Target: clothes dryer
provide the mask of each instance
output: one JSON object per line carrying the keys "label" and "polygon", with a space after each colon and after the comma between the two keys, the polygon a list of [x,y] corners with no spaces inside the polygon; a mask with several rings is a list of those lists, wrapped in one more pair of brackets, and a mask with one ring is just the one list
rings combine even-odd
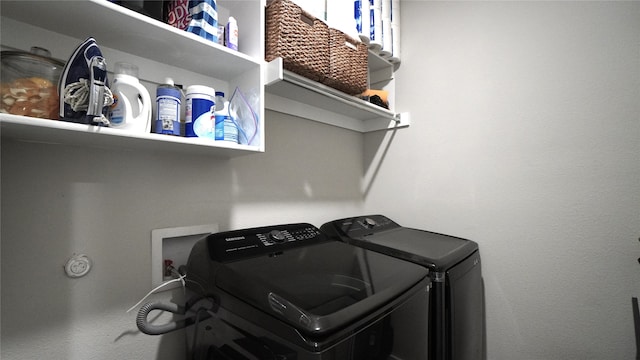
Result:
{"label": "clothes dryer", "polygon": [[429,269],[432,282],[429,317],[430,328],[428,341],[430,349],[429,360],[475,360],[486,359],[484,287],[478,245],[474,241],[427,231],[403,227],[383,215],[369,215],[331,221],[321,226],[321,231],[333,238],[364,248],[416,263]]}

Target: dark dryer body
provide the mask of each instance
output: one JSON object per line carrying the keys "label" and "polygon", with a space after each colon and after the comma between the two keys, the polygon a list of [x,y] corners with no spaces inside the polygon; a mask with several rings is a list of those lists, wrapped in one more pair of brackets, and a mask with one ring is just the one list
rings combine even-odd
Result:
{"label": "dark dryer body", "polygon": [[330,236],[348,243],[419,264],[429,269],[432,282],[429,317],[430,326],[429,335],[429,360],[477,360],[486,359],[484,285],[481,273],[480,257],[477,243],[464,239],[431,232],[403,227],[382,215],[371,215],[330,221],[321,227],[321,231]]}
{"label": "dark dryer body", "polygon": [[187,287],[196,300],[191,301],[190,309],[198,309],[194,326],[187,327],[187,345],[190,350],[189,359],[284,360],[382,360],[391,359],[414,360],[428,358],[428,322],[430,279],[428,269],[413,263],[328,238],[310,224],[289,224],[212,234],[198,241],[192,249],[187,266]]}

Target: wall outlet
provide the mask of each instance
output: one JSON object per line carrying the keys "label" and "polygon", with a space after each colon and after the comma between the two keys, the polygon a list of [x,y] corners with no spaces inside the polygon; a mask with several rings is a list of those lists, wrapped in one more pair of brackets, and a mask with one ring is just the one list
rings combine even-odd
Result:
{"label": "wall outlet", "polygon": [[[192,248],[196,241],[209,234],[218,232],[218,224],[207,224],[205,225],[157,229],[152,230],[151,237],[151,254],[152,288],[159,286],[164,282],[177,277],[166,271],[166,262],[170,261],[172,266],[177,270],[181,266],[186,264]],[[159,290],[166,290],[175,288],[181,286],[180,282],[175,282]]]}

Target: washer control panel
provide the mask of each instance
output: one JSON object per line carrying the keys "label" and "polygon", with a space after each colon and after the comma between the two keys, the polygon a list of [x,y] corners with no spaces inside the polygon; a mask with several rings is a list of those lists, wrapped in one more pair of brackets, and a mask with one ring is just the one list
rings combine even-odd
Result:
{"label": "washer control panel", "polygon": [[266,233],[257,233],[256,236],[262,243],[264,245],[268,247],[289,242],[298,241],[310,240],[321,235],[318,229],[312,226],[309,227],[293,228],[273,229]]}
{"label": "washer control panel", "polygon": [[319,229],[310,224],[302,223],[298,223],[231,231],[212,234],[207,237],[208,246],[211,259],[221,262],[226,262],[251,257],[266,255],[273,256],[287,249],[310,244],[316,242],[326,241],[327,237],[321,233]]}

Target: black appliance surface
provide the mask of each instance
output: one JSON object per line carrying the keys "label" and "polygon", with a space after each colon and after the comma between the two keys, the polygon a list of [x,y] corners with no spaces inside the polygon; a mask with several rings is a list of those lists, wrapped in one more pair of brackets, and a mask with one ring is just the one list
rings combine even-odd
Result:
{"label": "black appliance surface", "polygon": [[422,230],[403,227],[383,215],[369,215],[331,221],[321,226],[321,231],[331,237],[358,246],[419,264],[431,270],[430,275],[433,281],[430,297],[430,360],[480,360],[486,358],[484,291],[484,284],[481,274],[480,257],[477,243],[470,240]]}
{"label": "black appliance surface", "polygon": [[[427,335],[428,319],[412,320],[413,314],[422,312],[426,318],[428,310],[421,303],[428,302],[429,270],[422,266],[379,253],[327,238],[314,226],[307,224],[289,224],[212,234],[194,244],[187,266],[187,287],[200,295],[213,298],[220,306],[217,318],[225,320],[209,327],[227,335],[235,340],[209,339],[218,352],[225,348],[244,349],[251,344],[259,343],[258,348],[285,349],[282,353],[293,354],[295,359],[386,359],[390,353],[407,355],[398,359],[408,359],[426,355],[427,346],[411,344],[412,335],[401,335],[406,332]],[[249,358],[264,356],[254,352]]]}
{"label": "black appliance surface", "polygon": [[475,242],[465,239],[427,231],[403,227],[388,218],[381,215],[371,215],[360,217],[350,218],[333,221],[322,226],[321,230],[348,242],[354,242],[361,246],[402,258],[428,267],[437,272],[450,268],[477,250],[478,246]]}

